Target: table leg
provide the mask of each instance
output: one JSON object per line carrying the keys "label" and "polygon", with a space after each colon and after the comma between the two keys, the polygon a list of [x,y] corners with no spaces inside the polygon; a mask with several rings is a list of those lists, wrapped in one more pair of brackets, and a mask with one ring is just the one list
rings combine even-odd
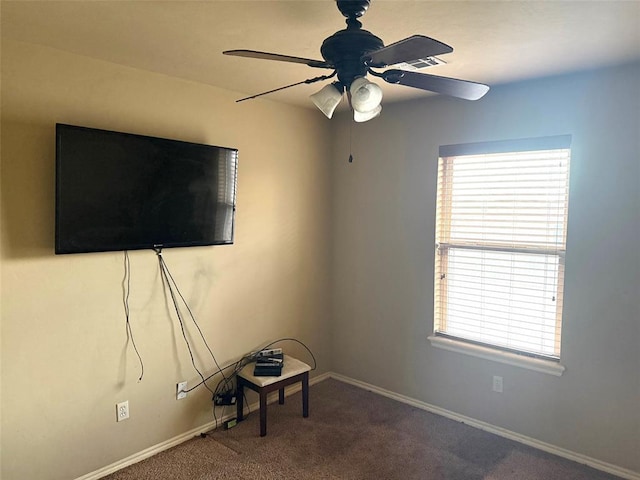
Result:
{"label": "table leg", "polygon": [[237,422],[243,421],[243,400],[244,402],[243,384],[239,381],[238,381],[236,393],[237,416]]}
{"label": "table leg", "polygon": [[302,390],[303,412],[303,417],[307,418],[309,415],[309,377],[308,372],[305,372],[302,378]]}
{"label": "table leg", "polygon": [[262,389],[259,394],[260,396],[260,436],[262,437],[266,436],[267,430],[267,394]]}
{"label": "table leg", "polygon": [[281,405],[285,403],[285,391],[284,387],[280,389],[279,390],[279,404]]}

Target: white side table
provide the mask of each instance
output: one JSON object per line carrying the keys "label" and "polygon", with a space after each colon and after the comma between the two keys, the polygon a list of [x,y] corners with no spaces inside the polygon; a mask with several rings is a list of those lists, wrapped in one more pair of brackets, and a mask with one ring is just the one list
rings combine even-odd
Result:
{"label": "white side table", "polygon": [[237,374],[237,422],[243,421],[243,391],[245,387],[255,391],[259,394],[260,402],[260,437],[265,436],[267,431],[267,395],[272,392],[278,390],[279,392],[279,404],[284,404],[284,387],[298,382],[302,382],[302,399],[303,417],[308,417],[308,411],[309,403],[308,398],[310,366],[301,361],[284,354],[282,374],[279,376],[272,376],[268,377],[260,376],[257,377],[253,375],[255,364],[253,363],[247,365]]}

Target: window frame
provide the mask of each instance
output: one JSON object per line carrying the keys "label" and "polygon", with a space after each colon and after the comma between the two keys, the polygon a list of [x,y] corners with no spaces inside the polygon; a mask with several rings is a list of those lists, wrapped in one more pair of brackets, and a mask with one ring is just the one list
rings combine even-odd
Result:
{"label": "window frame", "polygon": [[[439,151],[438,190],[436,201],[436,222],[443,221],[436,224],[436,250],[434,266],[434,318],[433,333],[429,338],[432,345],[436,347],[511,364],[560,376],[565,368],[560,364],[562,317],[563,304],[559,300],[556,305],[554,341],[554,355],[530,352],[484,342],[452,336],[446,332],[447,314],[447,282],[439,282],[438,277],[448,273],[448,257],[452,249],[472,249],[478,251],[493,251],[534,254],[538,253],[555,256],[558,260],[557,273],[558,288],[561,295],[564,289],[564,280],[568,210],[569,171],[567,169],[566,198],[562,228],[563,248],[538,248],[534,246],[518,247],[512,245],[495,243],[464,245],[464,242],[451,242],[451,215],[447,214],[442,219],[443,197],[448,193],[440,190],[440,175],[448,173],[444,170],[451,164],[443,158],[498,153],[512,153],[545,150],[569,150],[569,170],[571,154],[571,135],[560,135],[558,136],[441,146]],[[438,238],[438,234],[442,234],[442,238]],[[450,203],[444,207],[450,207]]]}

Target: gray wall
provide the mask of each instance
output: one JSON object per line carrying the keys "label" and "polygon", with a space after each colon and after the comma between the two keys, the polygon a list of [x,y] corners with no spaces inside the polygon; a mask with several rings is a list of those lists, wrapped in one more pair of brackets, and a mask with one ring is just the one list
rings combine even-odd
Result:
{"label": "gray wall", "polygon": [[[333,328],[334,368],[338,373],[606,462],[640,472],[640,310],[639,204],[640,68],[636,66],[497,87],[477,103],[434,96],[418,102],[385,106],[381,117],[368,123],[352,125],[344,113],[334,125],[333,291],[334,299]],[[558,377],[433,348],[426,339],[433,329],[433,264],[437,158],[439,145],[565,134],[573,136],[562,352],[565,375]],[[504,394],[491,392],[492,375],[504,376]],[[352,165],[347,162],[350,141],[354,157]]]}

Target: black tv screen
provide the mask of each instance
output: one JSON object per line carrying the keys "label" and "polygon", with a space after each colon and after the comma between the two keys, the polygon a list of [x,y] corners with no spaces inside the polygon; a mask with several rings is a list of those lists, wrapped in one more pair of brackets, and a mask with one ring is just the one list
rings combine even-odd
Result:
{"label": "black tv screen", "polygon": [[234,240],[237,164],[238,153],[236,149],[60,124],[56,124],[56,215],[55,254],[231,244]]}

